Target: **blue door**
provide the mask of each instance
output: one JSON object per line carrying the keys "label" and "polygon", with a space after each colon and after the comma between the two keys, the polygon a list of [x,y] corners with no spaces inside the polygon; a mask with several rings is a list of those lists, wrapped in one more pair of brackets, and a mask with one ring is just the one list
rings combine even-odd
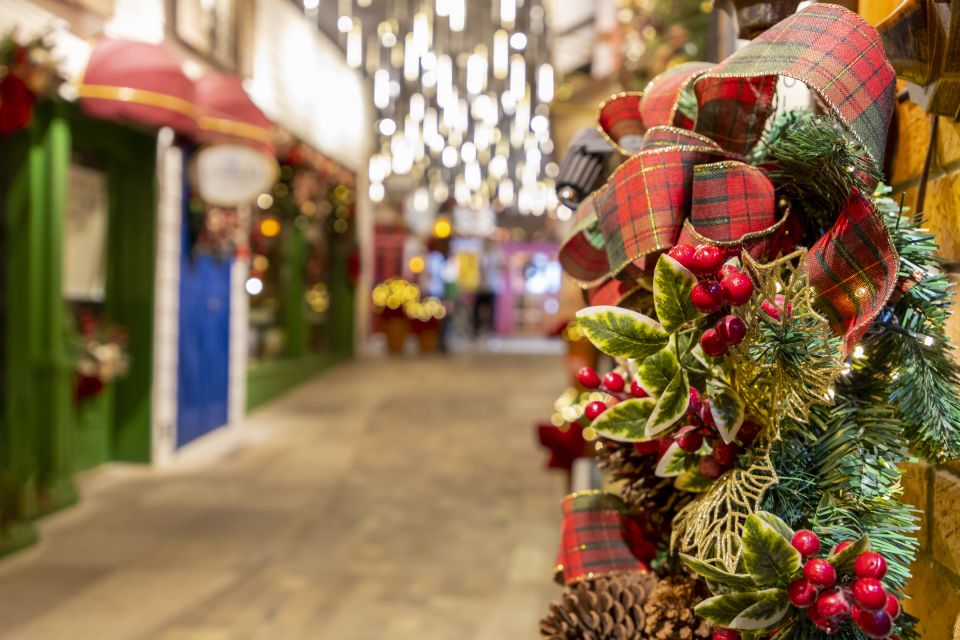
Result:
{"label": "blue door", "polygon": [[231,260],[207,255],[191,255],[185,238],[181,261],[180,288],[177,437],[177,447],[228,423],[228,392]]}

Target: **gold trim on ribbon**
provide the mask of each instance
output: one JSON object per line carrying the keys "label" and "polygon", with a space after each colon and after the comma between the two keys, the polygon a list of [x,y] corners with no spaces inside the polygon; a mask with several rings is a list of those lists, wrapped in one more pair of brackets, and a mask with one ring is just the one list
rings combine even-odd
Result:
{"label": "gold trim on ribbon", "polygon": [[80,83],[77,87],[78,96],[82,98],[113,100],[166,109],[196,119],[199,110],[196,105],[180,98],[167,94],[141,89],[108,85],[97,85]]}

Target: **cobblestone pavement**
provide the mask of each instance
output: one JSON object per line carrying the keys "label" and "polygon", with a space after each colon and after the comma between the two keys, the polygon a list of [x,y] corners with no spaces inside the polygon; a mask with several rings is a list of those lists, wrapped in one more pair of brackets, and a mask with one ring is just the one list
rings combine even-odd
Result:
{"label": "cobblestone pavement", "polygon": [[563,490],[560,474],[545,472],[532,425],[546,415],[564,380],[559,356],[467,355],[447,359],[363,360],[345,365],[315,379],[250,417],[249,424],[215,456],[200,456],[164,471],[126,465],[104,466],[81,480],[82,502],[41,522],[42,543],[0,563],[0,637],[4,640],[520,640],[536,637],[537,620],[557,591],[549,579],[558,536],[558,503]]}

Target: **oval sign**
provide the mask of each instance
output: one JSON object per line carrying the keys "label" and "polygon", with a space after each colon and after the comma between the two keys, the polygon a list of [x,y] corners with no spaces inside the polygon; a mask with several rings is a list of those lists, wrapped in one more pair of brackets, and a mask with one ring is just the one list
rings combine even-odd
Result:
{"label": "oval sign", "polygon": [[262,151],[242,144],[224,143],[203,148],[196,156],[194,171],[196,185],[202,198],[212,205],[232,207],[252,202],[260,194],[271,189],[278,177],[278,168],[276,160]]}

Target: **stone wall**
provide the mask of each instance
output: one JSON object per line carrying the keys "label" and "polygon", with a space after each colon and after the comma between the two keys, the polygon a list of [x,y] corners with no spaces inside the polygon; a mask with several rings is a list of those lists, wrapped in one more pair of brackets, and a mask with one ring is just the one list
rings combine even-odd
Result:
{"label": "stone wall", "polygon": [[[926,640],[960,640],[960,499],[960,462],[939,466],[920,463],[909,465],[904,476],[905,500],[925,511],[919,536],[921,550],[908,591],[912,598],[906,605],[907,610],[921,618],[920,635]],[[924,206],[928,229],[936,234],[949,271],[960,281],[960,125],[947,118],[940,118],[937,148],[933,158]],[[907,206],[915,207],[919,179],[929,143],[930,117],[924,110],[907,101],[897,106],[896,138],[893,142],[892,184],[896,194],[904,192]],[[866,0],[859,3],[861,14],[874,25],[891,13],[901,0]],[[948,328],[953,343],[960,346],[960,313],[955,313]]]}

